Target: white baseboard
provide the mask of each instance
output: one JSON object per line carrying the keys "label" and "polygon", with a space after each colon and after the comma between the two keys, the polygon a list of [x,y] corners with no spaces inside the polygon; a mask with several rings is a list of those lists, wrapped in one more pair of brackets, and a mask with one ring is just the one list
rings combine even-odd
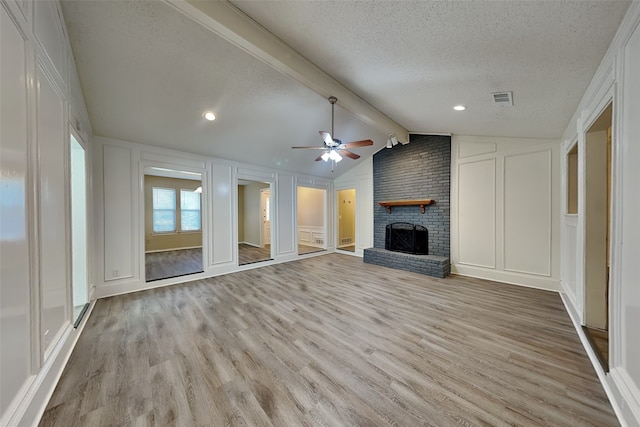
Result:
{"label": "white baseboard", "polygon": [[299,255],[294,251],[284,254],[277,255],[277,259],[255,263],[246,264],[241,266],[237,265],[237,261],[206,267],[204,272],[147,282],[132,278],[110,282],[104,284],[96,287],[95,295],[98,299],[104,298],[173,285],[187,282],[194,281],[266,266],[284,263],[317,256],[323,256],[334,252],[335,248],[331,247],[326,250],[303,255]]}
{"label": "white baseboard", "polygon": [[451,273],[459,275],[497,281],[510,284],[552,291],[560,292],[561,288],[559,280],[541,276],[496,270],[485,268],[460,264],[451,263]]}
{"label": "white baseboard", "polygon": [[353,256],[363,258],[363,252],[361,249],[358,254],[358,252],[357,248],[356,251],[347,251],[342,249],[338,247],[337,249],[336,247],[336,253]]}
{"label": "white baseboard", "polygon": [[179,250],[196,249],[200,249],[203,247],[201,246],[189,246],[191,247],[187,247],[173,248],[163,249],[155,250],[145,251],[145,254],[156,253],[160,252],[175,251]]}
{"label": "white baseboard", "polygon": [[592,364],[609,400],[616,415],[622,427],[640,427],[640,392],[628,375],[624,369],[617,367],[610,368],[610,373],[606,373],[603,369],[595,352],[591,346],[587,337],[580,323],[579,316],[567,295],[561,292],[560,296],[583,346]]}
{"label": "white baseboard", "polygon": [[242,244],[258,248],[262,247],[258,244],[253,243],[242,241],[244,242],[239,242],[239,244]]}
{"label": "white baseboard", "polygon": [[313,247],[324,249],[324,245],[320,244],[318,244],[310,242],[300,242],[299,240],[298,245],[301,245]]}
{"label": "white baseboard", "polygon": [[30,383],[23,397],[12,414],[6,422],[6,427],[38,426],[42,416],[76,344],[90,316],[96,301],[94,300],[85,314],[77,330],[69,323],[48,358]]}
{"label": "white baseboard", "polygon": [[631,378],[626,370],[621,368],[613,368],[610,372],[610,376],[620,394],[622,404],[619,405],[621,414],[619,417],[623,426],[627,426],[640,427],[640,390]]}

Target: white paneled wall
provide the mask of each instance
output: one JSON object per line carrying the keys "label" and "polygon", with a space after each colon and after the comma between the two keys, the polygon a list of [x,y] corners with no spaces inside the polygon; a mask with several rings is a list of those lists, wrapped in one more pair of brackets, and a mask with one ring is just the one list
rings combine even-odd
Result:
{"label": "white paneled wall", "polygon": [[[633,2],[564,134],[562,155],[563,173],[562,197],[563,201],[562,238],[562,293],[565,304],[588,354],[622,425],[640,427],[640,340],[637,335],[640,322],[640,221],[640,167],[640,78],[640,2]],[[602,152],[591,152],[592,148],[604,148],[604,144],[588,146],[594,132],[587,137],[587,131],[610,102],[613,106],[611,221],[610,236],[611,265],[609,274],[608,317],[609,341],[609,373],[603,370],[581,327],[585,320],[585,308],[588,298],[587,283],[594,275],[591,263],[586,262],[589,239],[599,233],[601,240],[606,232],[603,228],[604,220],[595,223],[584,214],[607,203],[602,195],[605,182],[601,170],[599,177],[593,175],[594,168],[590,161],[602,159]],[[569,187],[567,154],[577,142],[578,151],[577,177],[578,195],[578,214],[568,214],[566,198]],[[600,196],[587,191],[588,184],[600,189]],[[601,245],[599,257],[604,260],[606,247]],[[601,276],[607,272],[596,271]]]}
{"label": "white paneled wall", "polygon": [[212,244],[211,248],[211,261],[210,266],[229,264],[234,261],[234,252],[237,245],[237,236],[232,232],[237,229],[236,220],[234,214],[234,209],[237,209],[237,186],[234,181],[232,165],[219,163],[213,163],[210,186],[210,191],[203,191],[203,194],[212,194],[212,210],[211,214],[212,224],[212,231],[211,236],[206,236]]}
{"label": "white paneled wall", "polygon": [[458,231],[457,236],[458,264],[495,269],[496,265],[496,158],[490,158],[481,160],[474,160],[459,164],[457,169],[458,194],[456,199],[458,211],[467,213],[457,216]]}
{"label": "white paneled wall", "polygon": [[105,213],[104,218],[104,242],[105,252],[113,255],[105,259],[104,272],[104,280],[109,281],[124,278],[134,277],[133,243],[134,235],[133,209],[134,199],[132,190],[131,149],[107,145],[102,147],[104,160],[104,168],[102,172],[103,180]]}
{"label": "white paneled wall", "polygon": [[[202,181],[203,272],[189,276],[189,280],[213,276],[256,267],[255,265],[238,266],[238,254],[237,217],[238,213],[237,192],[238,180],[270,183],[272,191],[271,231],[275,248],[271,248],[274,260],[259,264],[278,263],[296,259],[296,181],[301,180],[319,188],[332,188],[331,182],[325,179],[277,172],[269,169],[129,142],[100,137],[95,137],[93,177],[95,182],[94,198],[96,231],[95,258],[97,274],[96,295],[102,297],[182,282],[185,277],[168,279],[146,283],[144,275],[144,200],[142,196],[145,167],[157,167],[201,174]],[[323,215],[330,218],[332,203]]]}
{"label": "white paneled wall", "polygon": [[[0,194],[0,323],[1,345],[0,426],[29,426],[37,422],[56,383],[81,329],[73,329],[71,322],[72,317],[69,176],[70,136],[69,111],[73,109],[74,125],[91,150],[89,137],[91,132],[59,7],[58,1],[1,0],[0,5],[1,57]],[[75,91],[74,100],[68,91],[71,86]]]}
{"label": "white paneled wall", "polygon": [[0,332],[1,339],[0,354],[2,377],[0,396],[0,413],[3,421],[7,420],[12,414],[32,372],[31,363],[33,349],[30,338],[33,327],[31,323],[31,291],[36,279],[31,276],[29,231],[33,224],[30,206],[29,146],[27,102],[28,87],[26,61],[28,53],[25,37],[4,7],[0,6],[1,73],[0,78],[1,105],[0,115],[2,122],[0,129],[0,197],[2,201],[0,208]]}
{"label": "white paneled wall", "polygon": [[559,290],[559,208],[560,168],[558,159],[559,141],[527,139],[462,136],[455,135],[452,140],[451,256],[453,273],[555,290]]}
{"label": "white paneled wall", "polygon": [[622,159],[618,170],[619,196],[621,203],[617,204],[619,211],[619,231],[615,239],[618,246],[615,252],[619,257],[619,263],[615,263],[617,280],[613,281],[618,291],[613,306],[616,334],[613,375],[617,377],[619,388],[629,392],[625,396],[634,414],[636,425],[640,425],[640,341],[638,331],[640,323],[640,166],[640,78],[640,18],[636,18],[635,30],[624,47],[623,87],[625,92],[619,124],[619,138],[618,159]]}
{"label": "white paneled wall", "polygon": [[[551,148],[540,151],[509,155],[504,157],[504,199],[503,203],[504,235],[504,269],[510,271],[549,277],[551,273],[552,239],[552,216],[557,218],[557,212],[552,212],[552,178],[553,174]],[[556,251],[555,255],[560,256]]]}
{"label": "white paneled wall", "polygon": [[[276,256],[293,256],[296,252],[296,223],[296,200],[297,196],[295,182],[295,176],[287,174],[278,174],[276,190],[275,195],[272,194],[272,200],[274,200],[276,208],[276,220],[272,221],[272,233],[276,231]],[[276,229],[273,228],[275,222]]]}

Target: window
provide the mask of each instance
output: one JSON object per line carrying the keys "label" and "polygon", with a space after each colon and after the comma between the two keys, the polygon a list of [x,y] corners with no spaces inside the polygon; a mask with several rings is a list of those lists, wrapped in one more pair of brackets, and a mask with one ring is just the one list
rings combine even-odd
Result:
{"label": "window", "polygon": [[153,219],[153,232],[157,233],[176,232],[176,193],[174,189],[160,188],[152,187]]}
{"label": "window", "polygon": [[181,231],[199,231],[201,227],[200,214],[200,193],[190,190],[180,190],[180,201]]}

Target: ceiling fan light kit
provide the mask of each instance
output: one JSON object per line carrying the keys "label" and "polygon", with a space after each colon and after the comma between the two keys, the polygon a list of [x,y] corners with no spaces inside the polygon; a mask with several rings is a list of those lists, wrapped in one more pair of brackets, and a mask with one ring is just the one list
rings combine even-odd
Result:
{"label": "ceiling fan light kit", "polygon": [[345,156],[355,160],[361,157],[359,155],[347,150],[348,148],[368,146],[373,145],[373,141],[369,139],[351,142],[347,143],[343,143],[340,139],[334,138],[334,106],[337,101],[337,97],[331,96],[328,99],[331,105],[332,110],[331,123],[331,133],[324,131],[319,131],[320,134],[324,143],[324,146],[294,146],[293,149],[315,149],[324,150],[324,152],[314,160],[318,161],[323,160],[326,162],[331,160],[332,166],[332,172],[335,164],[341,161],[344,155]]}

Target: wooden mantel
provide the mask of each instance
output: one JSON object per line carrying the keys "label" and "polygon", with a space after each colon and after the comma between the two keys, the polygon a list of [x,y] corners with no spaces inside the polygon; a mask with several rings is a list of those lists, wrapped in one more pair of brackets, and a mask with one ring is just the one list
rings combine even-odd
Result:
{"label": "wooden mantel", "polygon": [[425,206],[432,204],[435,201],[431,199],[416,199],[414,200],[402,200],[382,201],[378,202],[380,206],[386,207],[388,213],[391,213],[391,208],[394,206],[419,206],[421,209],[421,213],[424,214],[425,212]]}

